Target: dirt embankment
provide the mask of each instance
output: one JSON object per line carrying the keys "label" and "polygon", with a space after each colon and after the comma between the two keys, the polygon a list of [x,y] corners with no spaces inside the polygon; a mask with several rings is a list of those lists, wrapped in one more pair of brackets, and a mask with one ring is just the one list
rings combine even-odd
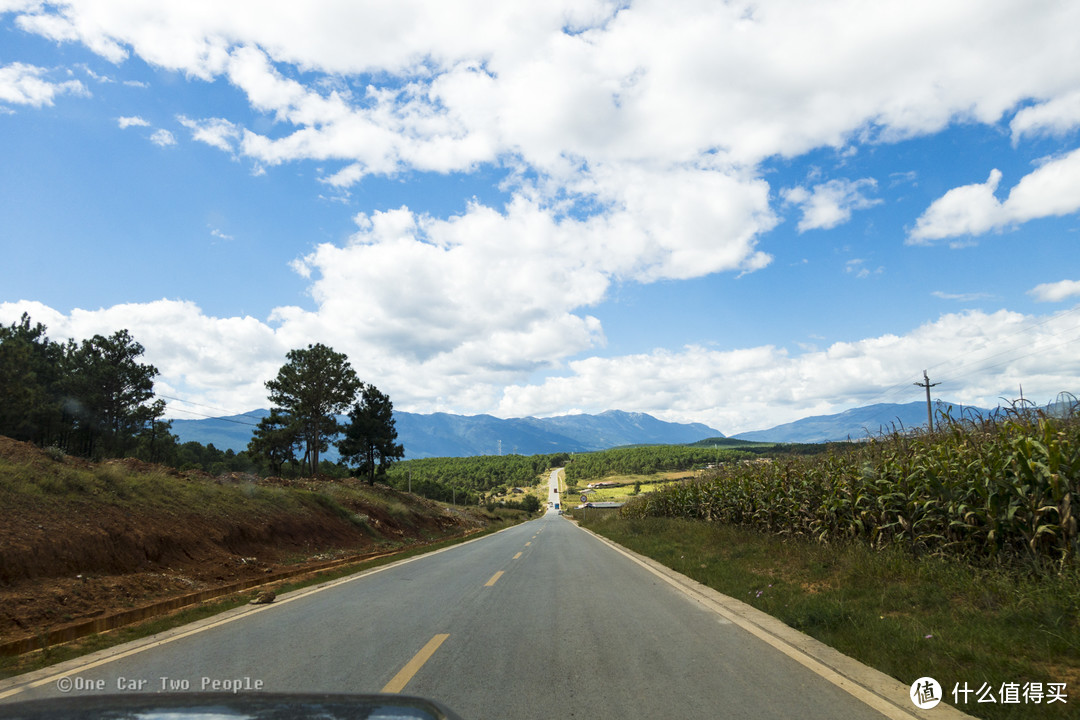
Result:
{"label": "dirt embankment", "polygon": [[34,446],[0,436],[0,641],[40,633],[43,629],[103,615],[162,599],[328,560],[467,531],[482,524],[479,519],[383,486],[371,487],[352,479],[342,481],[262,479],[237,475],[215,478],[202,473],[185,473],[128,459],[97,464],[70,457],[54,458]]}

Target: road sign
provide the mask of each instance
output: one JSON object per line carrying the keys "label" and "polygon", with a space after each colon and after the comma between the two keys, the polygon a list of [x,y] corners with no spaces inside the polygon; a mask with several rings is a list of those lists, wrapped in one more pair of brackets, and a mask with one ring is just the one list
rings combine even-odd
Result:
{"label": "road sign", "polygon": [[580,496],[581,502],[583,502],[583,503],[588,501],[588,499],[587,495],[583,494]]}

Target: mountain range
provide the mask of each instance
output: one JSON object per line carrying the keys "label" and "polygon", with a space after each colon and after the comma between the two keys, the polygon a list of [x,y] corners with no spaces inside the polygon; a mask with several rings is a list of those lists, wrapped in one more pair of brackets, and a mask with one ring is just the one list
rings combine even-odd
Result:
{"label": "mountain range", "polygon": [[[805,443],[851,440],[858,440],[883,433],[927,426],[927,405],[925,401],[915,401],[907,404],[880,403],[851,409],[837,414],[808,417],[763,430],[740,433],[732,436],[736,439],[766,442]],[[980,408],[938,401],[932,405],[936,423],[939,412],[959,418],[962,412],[966,414],[974,412],[985,416],[990,411]]]}
{"label": "mountain range", "polygon": [[[723,435],[718,430],[699,423],[684,424],[663,421],[646,414],[611,410],[596,415],[578,414],[544,418],[531,417],[503,419],[488,415],[465,416],[445,413],[423,414],[395,411],[394,416],[399,442],[404,446],[406,458],[445,457],[506,454],[515,453],[525,455],[561,452],[588,452],[622,445],[645,444],[682,444]],[[238,452],[245,449],[259,420],[269,414],[269,410],[261,409],[240,415],[194,420],[172,420],[172,431],[182,442],[195,441]],[[333,446],[323,457],[334,462],[338,456]]]}
{"label": "mountain range", "polygon": [[[610,410],[599,414],[577,414],[543,418],[528,417],[503,419],[488,415],[467,416],[444,413],[423,414],[395,411],[394,416],[399,441],[405,448],[406,458],[451,457],[518,453],[524,455],[564,452],[588,452],[626,445],[653,444],[687,444],[710,438],[725,437],[720,431],[700,423],[676,423],[663,421],[647,414]],[[862,439],[870,435],[926,426],[926,402],[916,401],[904,404],[877,404],[855,408],[831,415],[813,416],[762,430],[739,433],[733,439],[764,442],[811,443]],[[195,441],[238,452],[246,448],[258,421],[269,414],[269,410],[261,409],[241,415],[195,420],[172,420],[172,430],[182,442]],[[934,405],[935,419],[941,412],[956,418],[974,412],[985,417],[991,410],[938,401]],[[339,457],[332,445],[325,457],[333,462]]]}

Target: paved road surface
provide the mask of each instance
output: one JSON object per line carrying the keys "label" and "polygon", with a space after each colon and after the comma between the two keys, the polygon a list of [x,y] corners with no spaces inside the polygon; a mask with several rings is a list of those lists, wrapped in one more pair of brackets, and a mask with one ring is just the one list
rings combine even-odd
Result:
{"label": "paved road surface", "polygon": [[[468,719],[573,718],[592,720],[639,718],[796,718],[800,720],[881,718],[874,710],[693,599],[555,513],[481,539],[365,574],[325,589],[286,596],[273,605],[241,610],[238,619],[132,654],[64,674],[73,683],[100,681],[112,692],[121,684],[156,691],[163,681],[199,688],[203,679],[249,678],[271,691],[375,692],[393,690],[438,699]],[[17,681],[0,682],[0,702],[58,694],[56,676],[16,693]]]}
{"label": "paved road surface", "polygon": [[559,502],[561,508],[561,500],[559,492],[558,477],[560,469],[552,469],[549,479],[549,511],[556,512],[554,505]]}

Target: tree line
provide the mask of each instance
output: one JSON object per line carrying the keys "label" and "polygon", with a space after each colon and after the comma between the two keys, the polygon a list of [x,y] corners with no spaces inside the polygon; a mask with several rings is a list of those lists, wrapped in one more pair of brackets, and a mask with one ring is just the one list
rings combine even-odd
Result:
{"label": "tree line", "polygon": [[[18,322],[0,328],[0,435],[96,460],[111,457],[133,457],[184,469],[199,468],[213,473],[236,472],[346,476],[352,468],[373,483],[405,450],[396,440],[391,400],[374,386],[360,381],[345,355],[319,344],[291,351],[276,377],[266,383],[273,409],[270,416],[261,421],[246,451],[237,453],[194,442],[180,443],[164,416],[165,402],[154,395],[155,366],[140,361],[145,350],[126,329],[84,340],[50,341],[46,327],[24,313]],[[333,437],[343,460],[335,464],[319,460]],[[334,416],[348,410],[349,422],[340,424]]]}
{"label": "tree line", "polygon": [[550,468],[564,466],[569,456],[565,453],[524,456],[516,454],[496,456],[450,457],[415,459],[396,463],[387,475],[387,483],[397,489],[406,490],[411,487],[413,492],[434,499],[449,501],[454,500],[463,504],[484,504],[496,497],[507,495],[516,487],[530,487],[536,484],[540,476]]}
{"label": "tree line", "polygon": [[621,448],[615,448],[603,451],[575,454],[566,467],[565,475],[568,482],[603,477],[607,475],[645,475],[666,471],[687,470],[713,464],[757,457],[756,453],[740,450],[678,445],[650,445]]}
{"label": "tree line", "polygon": [[32,323],[29,315],[24,313],[19,321],[7,327],[0,327],[0,434],[45,446],[56,447],[66,453],[95,458],[135,454],[137,450],[152,455],[168,433],[168,423],[161,420],[165,402],[154,398],[153,381],[158,372],[155,366],[138,362],[145,349],[124,329],[107,336],[97,335],[78,343],[70,338],[65,344],[48,340],[45,325]]}

